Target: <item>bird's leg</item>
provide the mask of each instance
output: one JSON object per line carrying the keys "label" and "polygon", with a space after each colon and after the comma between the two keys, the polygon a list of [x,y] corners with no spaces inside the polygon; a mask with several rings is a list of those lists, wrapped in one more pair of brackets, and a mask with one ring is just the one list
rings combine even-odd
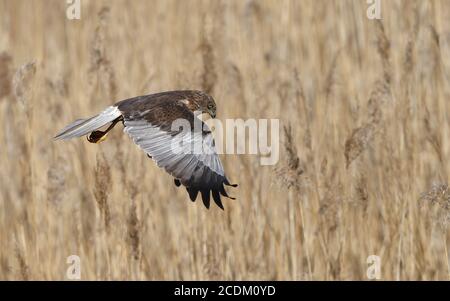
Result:
{"label": "bird's leg", "polygon": [[87,140],[92,143],[99,143],[105,140],[108,133],[118,122],[122,120],[122,117],[118,117],[120,118],[115,119],[108,128],[104,131],[102,131],[98,130],[94,131],[87,136]]}

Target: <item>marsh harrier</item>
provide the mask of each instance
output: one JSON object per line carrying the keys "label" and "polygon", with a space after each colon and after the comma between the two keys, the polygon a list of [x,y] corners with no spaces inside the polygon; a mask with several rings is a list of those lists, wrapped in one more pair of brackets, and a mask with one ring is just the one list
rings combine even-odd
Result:
{"label": "marsh harrier", "polygon": [[[79,119],[70,124],[54,137],[56,140],[73,138],[87,135],[87,140],[92,143],[98,143],[104,140],[109,132],[117,123],[122,122],[124,130],[139,147],[162,168],[174,177],[175,186],[185,185],[191,200],[195,201],[200,191],[205,206],[209,209],[211,193],[215,203],[222,209],[221,195],[232,199],[225,190],[224,185],[236,187],[236,183],[231,185],[226,176],[221,162],[215,150],[214,140],[210,130],[195,114],[207,113],[214,119],[216,115],[216,105],[214,99],[206,93],[199,91],[184,90],[186,91],[172,91],[131,98],[119,102],[107,108],[97,115],[87,119]],[[173,140],[201,143],[203,152],[173,152]],[[172,125],[175,120],[185,120],[193,127],[188,131],[174,130]],[[198,122],[202,125],[200,130],[196,130],[193,122]],[[108,124],[110,125],[103,131],[99,130]]]}

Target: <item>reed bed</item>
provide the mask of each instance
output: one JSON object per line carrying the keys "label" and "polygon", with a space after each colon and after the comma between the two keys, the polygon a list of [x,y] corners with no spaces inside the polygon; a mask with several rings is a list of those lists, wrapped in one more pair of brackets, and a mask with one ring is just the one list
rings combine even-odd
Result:
{"label": "reed bed", "polygon": [[[0,0],[0,280],[67,280],[68,256],[77,255],[80,259],[82,280],[367,280],[368,255],[381,256],[381,280],[449,280],[449,214],[450,98],[450,2],[443,0],[382,0],[382,20],[368,20],[366,1],[352,0],[249,0],[81,1],[81,20],[66,19],[66,1]],[[218,104],[218,118],[279,118],[281,160],[274,166],[261,166],[258,155],[223,155],[222,159],[230,179],[240,186],[229,193],[238,199],[224,201],[225,211],[190,202],[185,191],[174,186],[171,177],[158,168],[117,128],[98,146],[81,139],[62,143],[51,141],[56,132],[74,119],[92,115],[116,101],[138,95],[174,89],[202,89],[212,94]]]}

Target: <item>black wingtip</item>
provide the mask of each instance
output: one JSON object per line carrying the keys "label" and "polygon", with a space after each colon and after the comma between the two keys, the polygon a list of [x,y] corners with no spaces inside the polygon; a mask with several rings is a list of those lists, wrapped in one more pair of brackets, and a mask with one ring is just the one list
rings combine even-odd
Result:
{"label": "black wingtip", "polygon": [[213,189],[212,191],[213,199],[217,206],[223,210],[224,210],[224,207],[221,201],[219,190]]}
{"label": "black wingtip", "polygon": [[238,184],[231,184],[228,179],[225,178],[224,182],[223,183],[228,186],[234,187],[238,187]]}
{"label": "black wingtip", "polygon": [[236,198],[229,196],[226,191],[223,185],[222,184],[219,188],[219,191],[221,195],[230,199],[235,200]]}
{"label": "black wingtip", "polygon": [[202,199],[203,203],[208,210],[210,206],[210,191],[208,190],[203,190],[201,191]]}
{"label": "black wingtip", "polygon": [[189,196],[192,202],[195,202],[196,199],[199,191],[195,189],[190,188],[186,188],[189,194]]}

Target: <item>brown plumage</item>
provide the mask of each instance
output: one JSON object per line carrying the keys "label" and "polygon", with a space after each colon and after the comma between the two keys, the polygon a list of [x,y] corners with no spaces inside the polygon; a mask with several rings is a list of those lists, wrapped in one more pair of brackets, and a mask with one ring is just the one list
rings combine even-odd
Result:
{"label": "brown plumage", "polygon": [[[214,99],[206,93],[199,91],[186,90],[184,91],[172,91],[131,98],[119,102],[95,116],[88,119],[77,120],[62,130],[54,139],[68,139],[89,134],[88,141],[95,143],[103,141],[110,130],[119,122],[123,123],[125,131],[141,149],[161,167],[174,177],[174,182],[177,187],[184,184],[191,200],[195,201],[200,191],[204,205],[209,209],[211,193],[215,203],[222,209],[221,195],[230,198],[225,190],[224,186],[238,186],[228,181],[219,158],[215,150],[213,137],[207,126],[202,122],[202,130],[195,129],[194,121],[200,122],[193,112],[206,113],[215,119],[216,113],[216,105]],[[200,153],[192,152],[175,152],[172,145],[179,142],[188,147],[192,143],[199,143],[202,147]],[[180,119],[187,120],[191,126],[191,131],[187,133],[180,130],[172,130],[173,122]],[[111,125],[104,131],[97,130],[109,123]]]}

